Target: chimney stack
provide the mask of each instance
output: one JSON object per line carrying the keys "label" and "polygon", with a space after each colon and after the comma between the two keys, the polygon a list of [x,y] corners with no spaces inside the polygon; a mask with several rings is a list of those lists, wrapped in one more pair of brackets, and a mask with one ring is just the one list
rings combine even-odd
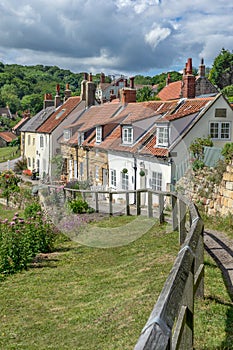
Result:
{"label": "chimney stack", "polygon": [[134,77],[130,77],[130,88],[133,89],[134,89]]}
{"label": "chimney stack", "polygon": [[187,64],[186,62],[186,66],[185,75],[183,76],[182,89],[182,97],[185,98],[195,98],[196,92],[196,81],[195,77],[192,73],[192,60],[193,59],[189,58]]}
{"label": "chimney stack", "polygon": [[168,73],[166,80],[166,86],[170,84],[171,82],[170,74]]}
{"label": "chimney stack", "polygon": [[58,83],[56,86],[56,94],[54,102],[55,108],[59,107],[62,103],[61,101],[60,90],[60,86]]}
{"label": "chimney stack", "polygon": [[71,98],[71,90],[69,88],[69,84],[66,84],[66,88],[64,92],[65,97],[64,95],[64,101],[66,101],[70,96]]}
{"label": "chimney stack", "polygon": [[201,62],[201,63],[199,67],[199,73],[198,73],[200,77],[205,77],[205,69],[204,60],[202,57]]}
{"label": "chimney stack", "polygon": [[44,96],[43,109],[46,109],[48,107],[54,106],[54,102],[52,96],[52,94],[50,93],[46,93]]}
{"label": "chimney stack", "polygon": [[85,71],[83,74],[83,80],[88,80],[88,75]]}
{"label": "chimney stack", "polygon": [[128,87],[128,84],[127,79],[124,79],[124,87]]}
{"label": "chimney stack", "polygon": [[105,83],[105,74],[103,73],[101,73],[100,78],[100,83]]}
{"label": "chimney stack", "polygon": [[124,105],[128,103],[135,103],[136,101],[136,89],[126,88],[124,88],[120,90],[121,102]]}
{"label": "chimney stack", "polygon": [[90,73],[89,76],[89,81],[92,82],[92,73]]}

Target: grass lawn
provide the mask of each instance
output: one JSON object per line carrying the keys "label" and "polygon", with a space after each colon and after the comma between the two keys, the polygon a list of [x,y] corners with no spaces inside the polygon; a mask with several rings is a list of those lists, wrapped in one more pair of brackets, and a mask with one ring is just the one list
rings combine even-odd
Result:
{"label": "grass lawn", "polygon": [[[157,224],[140,238],[126,246],[113,248],[94,248],[83,246],[67,239],[62,234],[56,244],[56,250],[53,254],[39,255],[36,261],[32,263],[28,270],[5,279],[0,285],[1,328],[0,333],[0,349],[34,350],[38,349],[71,350],[127,350],[133,348],[159,294],[179,249],[178,244],[178,234],[170,231],[163,226]],[[233,343],[231,321],[232,323],[232,305],[223,283],[220,271],[216,266],[212,259],[206,256],[206,275],[205,300],[196,302],[197,317],[195,319],[195,349],[229,349]],[[111,227],[124,224],[134,218],[117,217],[106,221],[104,227]]]}
{"label": "grass lawn", "polygon": [[6,162],[7,160],[11,160],[16,158],[20,156],[20,149],[19,151],[18,146],[13,146],[15,147],[6,147],[0,148],[0,162]]}

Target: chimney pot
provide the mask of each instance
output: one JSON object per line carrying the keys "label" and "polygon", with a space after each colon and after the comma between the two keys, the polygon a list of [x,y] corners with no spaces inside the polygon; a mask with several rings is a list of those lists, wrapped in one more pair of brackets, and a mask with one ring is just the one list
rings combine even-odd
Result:
{"label": "chimney pot", "polygon": [[89,81],[92,82],[92,73],[90,73],[89,76]]}
{"label": "chimney pot", "polygon": [[101,73],[100,80],[101,83],[105,83],[105,74],[103,73]]}
{"label": "chimney pot", "polygon": [[130,88],[134,89],[134,77],[130,77]]}
{"label": "chimney pot", "polygon": [[188,60],[186,70],[186,74],[191,74],[192,76],[192,58],[188,58]]}

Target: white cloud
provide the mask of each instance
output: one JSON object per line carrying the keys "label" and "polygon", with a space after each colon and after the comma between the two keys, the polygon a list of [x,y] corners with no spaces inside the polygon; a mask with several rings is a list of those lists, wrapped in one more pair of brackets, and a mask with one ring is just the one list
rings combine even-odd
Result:
{"label": "white cloud", "polygon": [[171,34],[171,30],[168,28],[162,28],[158,26],[155,26],[150,32],[145,35],[145,41],[150,45],[152,49],[155,49],[160,42],[164,40]]}
{"label": "white cloud", "polygon": [[206,65],[212,65],[214,59],[223,48],[231,50],[233,46],[232,38],[233,24],[232,20],[233,12],[233,7],[231,3],[224,0],[193,0],[192,4],[184,0],[123,0],[98,0],[88,0],[84,2],[80,0],[39,0],[35,1],[21,0],[0,0],[0,7],[1,18],[0,25],[0,61],[7,63],[15,63],[56,65],[76,71],[103,71],[107,74],[113,72],[134,74],[144,72],[153,72],[172,69],[179,70],[183,68],[188,57],[192,57],[195,66],[199,65],[200,57],[204,57]]}

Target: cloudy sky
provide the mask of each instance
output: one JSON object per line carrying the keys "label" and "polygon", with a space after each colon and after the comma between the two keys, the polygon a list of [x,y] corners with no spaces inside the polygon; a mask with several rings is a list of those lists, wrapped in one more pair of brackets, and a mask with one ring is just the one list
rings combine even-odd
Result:
{"label": "cloudy sky", "polygon": [[223,48],[233,51],[233,4],[231,0],[195,0],[191,1],[183,0],[70,0],[0,0],[0,61],[6,64],[36,65],[34,64],[54,65],[76,72],[85,72],[112,74],[123,74],[130,75],[134,74],[153,75],[172,70],[181,71],[188,57],[192,57],[194,67],[198,67],[203,56],[206,66],[211,67],[214,59]]}

